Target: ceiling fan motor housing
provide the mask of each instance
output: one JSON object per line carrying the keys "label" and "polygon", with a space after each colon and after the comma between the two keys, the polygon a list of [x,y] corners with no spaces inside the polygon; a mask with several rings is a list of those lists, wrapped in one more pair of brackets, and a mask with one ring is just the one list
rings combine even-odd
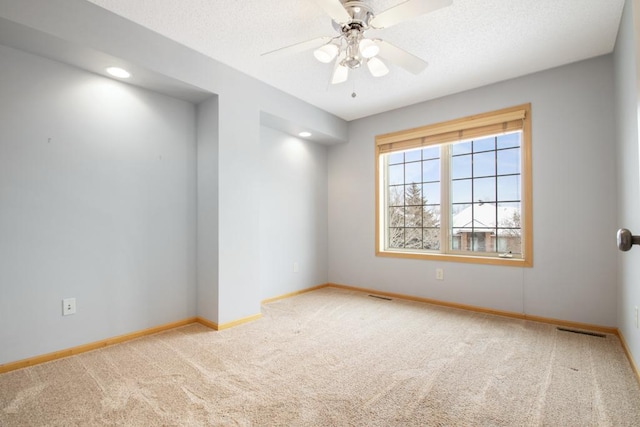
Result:
{"label": "ceiling fan motor housing", "polygon": [[349,22],[339,23],[333,22],[334,27],[338,30],[347,33],[352,30],[357,30],[363,32],[369,28],[369,23],[374,15],[370,6],[363,2],[359,1],[346,1],[343,5],[345,9],[351,18]]}
{"label": "ceiling fan motor housing", "polygon": [[347,44],[346,51],[346,56],[341,62],[342,65],[350,68],[355,69],[361,66],[363,61],[359,51],[359,46],[360,42],[364,37],[364,31],[368,29],[370,20],[374,17],[372,9],[366,3],[359,1],[348,1],[343,4],[345,9],[351,18],[349,22],[341,23],[331,21],[335,29],[341,32]]}

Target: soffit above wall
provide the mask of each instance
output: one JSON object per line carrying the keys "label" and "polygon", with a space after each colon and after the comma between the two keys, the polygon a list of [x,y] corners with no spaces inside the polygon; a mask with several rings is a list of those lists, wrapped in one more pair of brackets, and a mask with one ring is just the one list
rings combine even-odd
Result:
{"label": "soffit above wall", "polygon": [[196,104],[214,95],[213,94],[185,83],[107,54],[82,46],[78,46],[64,40],[0,17],[0,44],[58,61],[107,77],[112,78],[106,71],[106,67],[117,66],[127,69],[132,75],[130,79],[121,81],[192,103]]}

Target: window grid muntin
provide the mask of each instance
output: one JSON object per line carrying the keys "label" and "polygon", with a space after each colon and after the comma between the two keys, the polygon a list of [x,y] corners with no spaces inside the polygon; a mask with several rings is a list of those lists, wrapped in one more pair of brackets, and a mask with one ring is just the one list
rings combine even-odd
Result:
{"label": "window grid muntin", "polygon": [[[498,205],[509,203],[516,203],[520,205],[518,212],[522,217],[522,195],[523,187],[521,164],[518,164],[519,173],[509,173],[499,174],[498,152],[517,151],[518,159],[522,160],[522,130],[518,130],[499,135],[486,136],[466,141],[459,141],[435,145],[429,147],[440,147],[440,157],[425,158],[423,154],[426,149],[422,148],[409,149],[401,152],[403,161],[389,164],[385,162],[386,166],[404,164],[405,180],[404,184],[385,185],[387,197],[391,192],[390,187],[405,187],[405,191],[403,195],[403,204],[398,206],[387,204],[387,216],[390,207],[403,207],[405,211],[403,227],[392,227],[385,217],[386,232],[385,241],[386,250],[397,250],[408,249],[419,252],[419,248],[407,247],[406,230],[413,230],[422,229],[422,247],[424,247],[424,236],[425,230],[438,230],[440,235],[440,243],[437,249],[426,250],[426,253],[435,250],[441,253],[455,253],[491,256],[496,256],[499,251],[500,240],[505,238],[498,232],[505,230],[519,230],[519,241],[520,251],[512,255],[522,255],[522,224],[518,227],[500,227]],[[482,227],[474,227],[475,205],[481,203],[475,200],[475,188],[474,181],[482,178],[493,178],[495,199],[484,203],[496,205],[495,222],[496,226],[483,228],[493,230],[491,243],[494,250],[490,251],[457,250],[453,248],[454,237],[452,217],[455,205],[472,205],[471,236],[479,240],[475,230]],[[441,188],[440,193],[440,204],[426,203],[418,205],[407,204],[406,187],[413,184],[419,184],[424,199],[423,184],[440,183]],[[420,163],[421,171],[420,177],[424,180],[424,161],[439,159],[441,174],[440,180],[413,182],[407,183],[406,174],[406,163]],[[466,180],[471,182],[471,200],[467,202],[460,202],[454,203],[447,199],[447,205],[443,203],[443,195],[451,190],[449,183]],[[516,176],[520,178],[517,192],[521,199],[500,199],[498,178]],[[446,174],[451,174],[451,164],[454,157],[471,156],[471,177],[450,179]],[[493,153],[493,175],[474,175],[474,154]],[[422,226],[406,226],[406,207],[422,207]],[[437,227],[424,227],[424,211],[429,206],[439,207],[439,218]],[[389,236],[391,229],[403,228],[403,247],[391,247]],[[499,148],[500,137],[505,136],[518,135],[516,145],[508,145]],[[475,141],[485,141],[489,139],[493,139],[493,148],[489,149],[474,150]],[[452,154],[453,146],[463,143],[470,143],[471,151],[456,154]],[[406,160],[406,152],[422,152],[419,160]],[[399,156],[400,152],[392,152],[382,155],[386,160],[395,154]],[[443,229],[444,215],[448,216],[447,226]],[[441,232],[447,230],[446,234]],[[486,243],[486,234],[484,238]]]}
{"label": "window grid muntin", "polygon": [[[522,140],[523,132],[520,130],[499,135],[487,136],[468,140],[448,143],[451,147],[451,154],[449,163],[453,164],[454,158],[460,158],[466,156],[471,157],[471,176],[462,178],[449,178],[447,182],[452,182],[471,181],[471,202],[450,202],[451,209],[449,213],[450,223],[448,229],[449,238],[447,247],[451,253],[467,254],[472,253],[477,255],[492,256],[499,252],[498,248],[499,240],[506,238],[498,233],[503,230],[519,230],[519,244],[520,250],[516,252],[508,251],[510,255],[521,256],[523,252],[522,229],[522,222],[519,227],[500,227],[498,205],[508,203],[516,203],[521,204],[518,213],[521,222],[522,212],[522,175],[521,164],[519,164],[518,173],[498,174],[499,165],[498,160],[498,153],[509,150],[517,151],[518,159],[522,159]],[[499,178],[509,176],[520,176],[519,189],[520,199],[500,200],[498,184]],[[494,175],[485,175],[475,176],[474,158],[475,154],[484,154],[494,152]],[[475,227],[476,213],[476,205],[480,206],[484,204],[495,205],[494,227]],[[476,188],[474,180],[493,178],[495,199],[488,201],[476,200],[475,193]],[[471,227],[454,227],[453,216],[461,211],[456,212],[455,205],[471,205]],[[460,230],[470,230],[469,235],[472,239],[471,244],[471,249],[467,250],[456,248],[456,236],[453,228]],[[485,246],[486,250],[486,236],[489,232],[475,231],[478,230],[492,230],[491,237],[492,250],[478,251],[474,249],[474,242],[479,240],[479,233],[484,233]],[[510,139],[513,135],[517,135],[517,145],[509,145],[505,147],[497,148],[500,138],[506,136]],[[477,151],[474,149],[476,141],[485,141],[493,139],[492,149],[482,149]],[[453,154],[457,145],[462,146],[470,144],[470,151]],[[463,239],[460,235],[460,244]]]}
{"label": "window grid muntin", "polygon": [[[441,203],[429,203],[424,193],[424,184],[441,183],[441,177],[438,173],[438,180],[424,180],[425,173],[424,169],[425,163],[437,160],[441,170],[442,166],[442,159],[440,146],[431,146],[384,154],[384,168],[385,204],[386,208],[385,217],[385,250],[397,250],[410,249],[416,251],[429,251],[438,250],[441,246],[439,236],[435,248],[426,248],[425,233],[435,232],[440,236]],[[388,184],[388,171],[390,166],[398,166],[403,164],[404,183],[396,184]],[[421,208],[419,226],[407,225],[407,208]],[[407,179],[407,164],[416,164],[420,163],[420,181],[412,181]],[[416,188],[412,186],[417,186],[422,202],[418,204],[408,202],[407,192],[409,188]],[[403,209],[402,220],[402,227],[397,224],[392,224],[390,218],[392,209]],[[402,204],[393,204],[390,197],[394,189],[402,189]],[[432,208],[436,217],[436,223],[432,226],[425,226],[425,217]],[[417,230],[420,230],[420,245],[416,248],[411,239],[407,240],[407,234],[415,236]],[[394,246],[392,240],[395,236],[396,240],[402,234],[402,246]],[[407,159],[407,153],[419,153],[419,159],[414,158]],[[437,156],[424,154],[434,152]],[[439,193],[442,194],[442,188]]]}

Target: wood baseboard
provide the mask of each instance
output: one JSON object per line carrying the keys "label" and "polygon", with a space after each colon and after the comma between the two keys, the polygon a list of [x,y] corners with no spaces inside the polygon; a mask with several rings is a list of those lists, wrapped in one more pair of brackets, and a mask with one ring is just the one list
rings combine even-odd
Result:
{"label": "wood baseboard", "polygon": [[638,366],[635,362],[633,358],[627,343],[623,335],[619,330],[617,334],[620,341],[621,343],[624,351],[631,365],[631,367],[634,372],[639,384],[640,384],[640,370]]}
{"label": "wood baseboard", "polygon": [[217,331],[218,329],[218,324],[207,319],[200,317],[196,317],[196,322],[201,324],[212,329]]}
{"label": "wood baseboard", "polygon": [[0,374],[24,368],[67,357],[98,349],[150,335],[194,323],[198,323],[217,331],[225,329],[260,318],[262,314],[257,314],[219,325],[201,317],[192,317],[178,321],[141,330],[74,347],[16,361],[0,365]]}
{"label": "wood baseboard", "polygon": [[233,321],[220,324],[217,325],[217,330],[219,331],[240,325],[241,324],[249,322],[258,319],[263,315],[260,313],[238,319]]}
{"label": "wood baseboard", "polygon": [[267,298],[261,301],[261,304],[266,304],[298,295],[309,292],[317,290],[329,286],[329,284],[322,284],[319,285],[292,292],[277,296],[273,297]]}
{"label": "wood baseboard", "polygon": [[555,325],[596,332],[618,335],[618,330],[614,327],[602,326],[556,319],[530,315],[522,313],[504,311],[462,304],[448,302],[426,298],[407,295],[345,285],[333,283],[328,283],[326,286],[342,289],[369,293],[389,297],[425,303],[457,309],[494,315]]}
{"label": "wood baseboard", "polygon": [[384,296],[426,303],[447,307],[513,318],[560,326],[588,331],[604,333],[614,335],[619,339],[628,360],[637,380],[640,384],[640,370],[634,360],[623,335],[616,327],[603,326],[536,316],[519,313],[496,310],[430,299],[363,288],[333,283],[328,283],[322,287],[332,287],[340,289],[350,290],[369,293]]}
{"label": "wood baseboard", "polygon": [[0,374],[11,371],[43,363],[94,350],[145,336],[154,334],[190,324],[197,321],[197,317],[193,317],[133,332],[66,349],[17,361],[0,365]]}
{"label": "wood baseboard", "polygon": [[216,323],[207,319],[200,317],[196,317],[196,322],[208,327],[214,330],[218,331],[226,329],[245,323],[256,320],[262,316],[260,312],[259,314],[252,315],[229,322],[221,324]]}
{"label": "wood baseboard", "polygon": [[[549,324],[615,335],[619,338],[626,355],[637,378],[640,383],[640,371],[634,361],[624,337],[617,328],[594,325],[504,311],[442,301],[432,299],[351,286],[334,283],[328,283],[265,299],[260,303],[265,304],[328,287],[367,293],[383,296],[425,303],[452,308]],[[186,325],[196,322],[217,331],[226,329],[258,319],[263,315],[260,313],[222,324],[218,324],[202,317],[193,317],[170,323],[106,339],[83,345],[21,360],[0,365],[0,374],[101,348]]]}

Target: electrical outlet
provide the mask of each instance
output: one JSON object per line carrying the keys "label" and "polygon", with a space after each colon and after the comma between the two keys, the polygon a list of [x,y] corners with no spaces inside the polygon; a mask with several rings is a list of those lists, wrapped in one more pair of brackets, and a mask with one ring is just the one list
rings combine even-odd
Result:
{"label": "electrical outlet", "polygon": [[439,280],[444,280],[444,273],[442,268],[437,268],[436,271],[436,279]]}
{"label": "electrical outlet", "polygon": [[638,306],[635,306],[635,324],[636,328],[640,328],[639,319],[639,313]]}
{"label": "electrical outlet", "polygon": [[74,298],[67,298],[62,300],[62,314],[63,316],[75,314],[76,312],[76,299]]}
{"label": "electrical outlet", "polygon": [[293,271],[294,273],[298,273],[299,271],[299,266],[298,262],[294,262],[293,265]]}

